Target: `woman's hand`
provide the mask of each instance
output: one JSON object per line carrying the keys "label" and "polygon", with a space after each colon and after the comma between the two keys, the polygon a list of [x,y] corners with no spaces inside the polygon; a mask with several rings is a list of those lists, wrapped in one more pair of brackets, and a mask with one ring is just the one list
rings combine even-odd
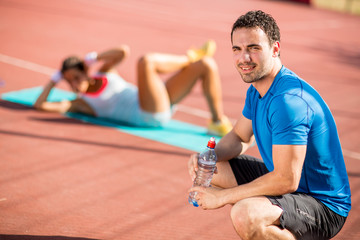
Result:
{"label": "woman's hand", "polygon": [[62,80],[63,79],[63,75],[62,75],[61,71],[57,71],[53,73],[50,79],[54,84],[56,84]]}

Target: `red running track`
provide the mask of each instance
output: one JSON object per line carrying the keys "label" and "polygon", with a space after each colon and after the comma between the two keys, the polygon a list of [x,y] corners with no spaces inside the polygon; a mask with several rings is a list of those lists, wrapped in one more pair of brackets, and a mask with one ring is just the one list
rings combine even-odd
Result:
{"label": "red running track", "polygon": [[[48,79],[48,72],[59,67],[60,60],[71,53],[82,55],[93,50],[99,51],[126,42],[132,49],[132,56],[118,69],[129,82],[135,80],[135,62],[143,53],[154,51],[176,53],[184,53],[189,46],[198,46],[211,37],[218,43],[218,49],[215,58],[219,65],[223,86],[223,95],[226,114],[235,120],[241,113],[246,90],[248,86],[244,84],[233,66],[229,35],[232,24],[239,15],[253,9],[261,9],[272,14],[277,20],[282,32],[282,62],[315,87],[328,103],[337,122],[351,184],[353,208],[343,229],[335,239],[359,239],[360,162],[360,94],[360,56],[359,17],[311,8],[304,4],[281,1],[239,1],[235,0],[215,1],[171,1],[159,0],[137,1],[95,0],[91,1],[1,0],[0,5],[0,93],[36,86],[44,85]],[[83,123],[55,114],[45,114],[17,104],[0,101],[0,150],[1,162],[0,185],[0,239],[220,239],[238,239],[229,218],[230,206],[211,212],[191,207],[186,203],[187,191],[191,184],[186,167],[189,151],[133,136],[108,128]],[[182,104],[185,106],[208,111],[198,86]],[[179,110],[175,115],[176,119],[205,126],[206,119]],[[13,58],[24,60],[38,65],[20,63]],[[259,155],[254,147],[249,154]]]}

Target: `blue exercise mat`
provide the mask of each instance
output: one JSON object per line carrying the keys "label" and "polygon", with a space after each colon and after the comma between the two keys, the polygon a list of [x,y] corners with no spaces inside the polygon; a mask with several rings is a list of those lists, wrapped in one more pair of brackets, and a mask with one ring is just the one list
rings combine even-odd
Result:
{"label": "blue exercise mat", "polygon": [[[164,128],[142,128],[123,125],[105,120],[105,119],[98,118],[82,114],[72,113],[66,113],[65,115],[71,118],[78,119],[85,122],[112,128],[116,129],[122,132],[167,144],[178,147],[198,152],[202,151],[206,146],[207,142],[211,136],[207,134],[207,130],[206,128],[183,122],[175,120],[171,120]],[[33,106],[33,105],[43,89],[42,87],[36,87],[5,93],[1,95],[1,99],[12,102],[29,106]],[[70,100],[75,99],[76,95],[74,93],[55,88],[49,93],[48,101],[60,101],[65,99]],[[216,137],[217,142],[220,138]]]}

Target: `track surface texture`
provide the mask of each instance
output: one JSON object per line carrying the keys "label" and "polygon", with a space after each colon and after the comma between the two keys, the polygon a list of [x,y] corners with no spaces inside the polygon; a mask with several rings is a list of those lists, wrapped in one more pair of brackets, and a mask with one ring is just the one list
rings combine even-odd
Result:
{"label": "track surface texture", "polygon": [[[360,31],[360,18],[357,16],[313,8],[304,4],[282,1],[227,0],[213,1],[148,0],[144,1],[120,0],[66,0],[58,1],[36,0],[29,1],[13,0],[0,0],[0,93],[8,92],[46,84],[53,69],[58,69],[62,59],[71,54],[82,56],[91,51],[100,51],[125,43],[131,47],[131,57],[117,68],[122,76],[130,82],[135,82],[137,59],[146,52],[164,52],[182,54],[191,46],[199,46],[208,39],[213,39],[218,43],[215,58],[219,66],[223,87],[223,97],[225,112],[231,119],[236,119],[241,113],[248,84],[243,83],[233,64],[230,37],[231,26],[238,16],[249,10],[261,9],[272,14],[279,24],[282,35],[282,62],[317,89],[329,105],[337,123],[351,185],[353,207],[345,225],[335,239],[360,239],[360,107]],[[123,133],[114,129],[85,123],[56,114],[37,112],[32,108],[0,100],[0,239],[56,239],[60,240],[91,239],[238,239],[230,219],[230,206],[212,211],[205,211],[190,206],[187,202],[187,190],[192,184],[187,172],[187,162],[191,151],[148,140]],[[194,114],[194,109],[209,111],[198,84],[181,105],[192,110],[176,112],[174,119],[206,127],[207,118]],[[248,154],[260,156],[255,146]],[[60,83],[60,88],[69,90],[64,83]]]}

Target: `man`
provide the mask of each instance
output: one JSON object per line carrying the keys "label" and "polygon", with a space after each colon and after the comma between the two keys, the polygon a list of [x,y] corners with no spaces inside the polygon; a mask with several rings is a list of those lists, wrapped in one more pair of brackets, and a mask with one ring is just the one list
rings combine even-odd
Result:
{"label": "man", "polygon": [[[216,48],[216,43],[211,40],[198,49],[192,48],[185,53],[180,55],[157,53],[149,53],[140,58],[137,65],[137,86],[126,81],[117,73],[116,66],[128,56],[130,51],[126,44],[100,53],[92,52],[86,55],[84,60],[75,56],[69,57],[64,60],[60,71],[55,73],[38,98],[34,105],[36,109],[51,112],[77,112],[107,119],[113,121],[134,126],[147,127],[162,127],[170,120],[174,111],[174,106],[190,93],[197,82],[201,81],[204,94],[213,118],[209,121],[208,132],[215,135],[223,136],[232,129],[232,125],[223,112],[221,89],[221,83],[216,62],[212,57]],[[78,93],[78,97],[71,101],[52,102],[46,101],[51,90],[61,79],[65,79],[74,92]],[[88,69],[96,60],[101,63],[95,75],[88,75]],[[161,78],[162,73],[173,74],[165,83]]]}
{"label": "man", "polygon": [[[269,15],[261,11],[251,11],[240,17],[234,24],[231,35],[233,53],[235,65],[244,82],[251,84],[248,90],[243,113],[231,132],[222,138],[215,149],[218,158],[217,169],[218,174],[214,175],[211,188],[194,187],[188,191],[198,191],[197,200],[202,209],[214,209],[232,203],[231,217],[234,227],[241,239],[329,239],[336,235],[342,227],[351,208],[350,189],[346,170],[335,122],[327,105],[316,91],[307,83],[281,64],[280,56],[280,32],[275,20]],[[251,144],[255,137],[263,161],[243,154]],[[189,174],[194,178],[197,170],[197,155],[193,154],[189,161]]]}

